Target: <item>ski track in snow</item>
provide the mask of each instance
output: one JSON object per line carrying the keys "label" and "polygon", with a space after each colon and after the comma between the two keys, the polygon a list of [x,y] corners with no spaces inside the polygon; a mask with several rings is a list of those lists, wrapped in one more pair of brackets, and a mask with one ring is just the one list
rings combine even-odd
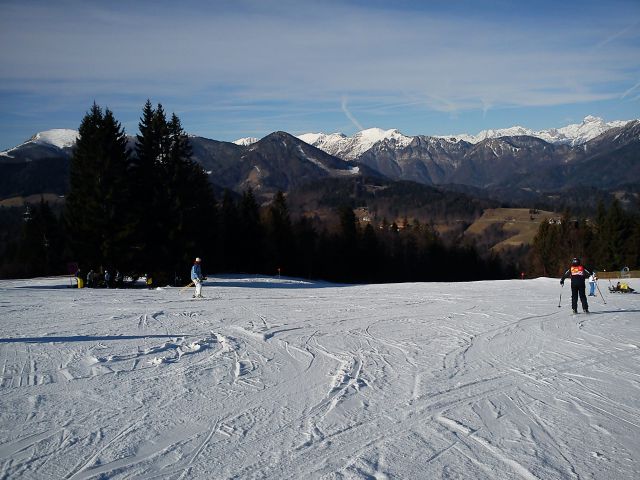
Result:
{"label": "ski track in snow", "polygon": [[572,316],[568,305],[557,309],[558,280],[344,286],[271,277],[212,277],[204,286],[205,300],[186,298],[176,287],[151,290],[81,290],[65,288],[65,278],[0,281],[0,478],[126,478],[159,479],[214,478],[315,478],[338,479],[443,478],[538,479],[639,479],[640,473],[640,295],[608,295],[606,305],[599,299],[590,300],[593,314]]}

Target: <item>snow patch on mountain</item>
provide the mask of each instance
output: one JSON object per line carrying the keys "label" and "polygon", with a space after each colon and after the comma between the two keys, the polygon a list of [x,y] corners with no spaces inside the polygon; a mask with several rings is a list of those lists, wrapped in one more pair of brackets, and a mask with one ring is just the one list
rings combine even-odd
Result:
{"label": "snow patch on mountain", "polygon": [[233,141],[234,144],[242,146],[246,146],[251,145],[258,142],[259,140],[258,138],[252,137],[244,137]]}
{"label": "snow patch on mountain", "polygon": [[300,145],[298,145],[297,150],[301,157],[302,158],[307,160],[321,169],[325,171],[330,172],[331,170],[319,160],[306,154]]}

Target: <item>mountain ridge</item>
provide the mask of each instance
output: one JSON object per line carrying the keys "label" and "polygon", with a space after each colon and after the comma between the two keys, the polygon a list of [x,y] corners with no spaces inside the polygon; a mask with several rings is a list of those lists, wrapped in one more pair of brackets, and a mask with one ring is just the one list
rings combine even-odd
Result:
{"label": "mountain ridge", "polygon": [[[371,128],[362,130],[351,136],[347,136],[343,133],[307,133],[294,136],[325,151],[331,150],[330,146],[336,143],[347,143],[353,145],[361,154],[380,141],[391,140],[400,145],[406,146],[414,139],[419,137],[440,138],[452,143],[463,141],[469,143],[476,144],[488,139],[509,136],[529,136],[539,138],[553,144],[568,144],[572,146],[581,145],[614,128],[621,127],[636,120],[616,120],[608,122],[599,117],[587,115],[580,124],[570,124],[564,127],[546,129],[537,131],[517,125],[508,128],[483,130],[474,135],[465,133],[445,135],[433,135],[423,134],[411,136],[404,134],[397,129],[391,129]],[[0,156],[9,156],[11,151],[30,143],[47,144],[61,148],[72,148],[78,135],[77,130],[56,128],[39,132],[21,144],[0,152]],[[240,146],[248,146],[259,141],[258,137],[244,137],[228,143],[233,143]],[[208,138],[194,135],[189,136],[193,138]]]}
{"label": "mountain ridge", "polygon": [[[607,193],[619,189],[625,192],[636,191],[628,186],[640,184],[640,121],[634,120],[610,128],[582,144],[552,143],[537,137],[522,135],[487,138],[477,143],[423,135],[408,137],[397,130],[367,129],[349,138],[341,134],[330,134],[340,148],[329,149],[322,141],[328,138],[309,133],[301,139],[286,132],[274,132],[257,141],[240,144],[190,136],[194,158],[208,175],[217,192],[227,189],[239,192],[251,188],[261,198],[266,199],[278,190],[289,192],[323,179],[342,178],[383,177],[392,181],[408,181],[430,186],[458,185],[486,191],[494,199],[508,202],[514,199],[544,197],[547,193],[592,186]],[[22,144],[0,154],[0,198],[49,192],[64,194],[75,130],[57,129],[38,133]],[[129,136],[132,151],[136,137]],[[591,136],[598,130],[591,128]]]}

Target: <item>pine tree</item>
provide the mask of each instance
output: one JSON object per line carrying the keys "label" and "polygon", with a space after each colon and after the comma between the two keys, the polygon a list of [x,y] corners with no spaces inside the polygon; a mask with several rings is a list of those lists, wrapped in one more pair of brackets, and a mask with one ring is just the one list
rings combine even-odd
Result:
{"label": "pine tree", "polygon": [[239,259],[241,271],[250,272],[257,272],[262,271],[264,262],[264,251],[265,245],[264,230],[261,223],[259,206],[251,189],[247,189],[243,194],[239,207],[238,230],[240,243],[239,248],[242,253]]}
{"label": "pine tree", "polygon": [[533,241],[533,250],[535,257],[540,266],[544,276],[551,276],[559,274],[561,269],[559,252],[561,235],[559,227],[546,221],[543,220]]}
{"label": "pine tree", "polygon": [[149,99],[144,106],[137,137],[136,158],[133,164],[133,176],[142,187],[143,192],[137,202],[138,234],[137,243],[140,253],[139,271],[152,272],[159,281],[170,281],[181,272],[196,257],[214,253],[216,213],[215,198],[207,176],[200,166],[191,159],[193,149],[177,115],[173,114],[169,123],[161,103],[154,110]]}
{"label": "pine tree", "polygon": [[219,218],[220,220],[219,237],[220,245],[220,259],[219,259],[221,270],[228,272],[237,271],[238,269],[240,253],[239,246],[240,245],[239,234],[237,227],[239,222],[239,214],[237,206],[230,191],[225,189],[222,199]]}
{"label": "pine tree", "polygon": [[378,280],[378,273],[380,270],[380,264],[383,260],[381,253],[379,250],[378,240],[374,229],[370,223],[367,223],[363,231],[360,246],[360,251],[361,265],[360,269],[364,280],[368,282],[374,282]]}
{"label": "pine tree", "polygon": [[631,268],[635,267],[637,269],[640,265],[640,216],[636,215],[631,220],[631,231],[628,239],[626,243],[625,252],[626,254],[624,259],[625,265]]}
{"label": "pine tree", "polygon": [[311,221],[307,218],[303,216],[294,225],[294,235],[296,242],[296,264],[294,268],[295,274],[308,278],[317,278],[318,272],[318,266],[323,264],[324,260],[321,258],[318,246],[320,242],[320,237],[314,228]]}
{"label": "pine tree", "polygon": [[359,281],[362,274],[359,268],[360,260],[358,250],[359,235],[357,218],[353,210],[350,206],[343,206],[338,209],[338,213],[340,225],[335,255],[335,267],[343,279],[350,282]]}
{"label": "pine tree", "polygon": [[620,269],[624,267],[625,245],[626,241],[631,235],[631,229],[627,218],[621,206],[619,201],[615,199],[608,211],[605,221],[605,245],[606,259],[609,269]]}
{"label": "pine tree", "polygon": [[606,247],[607,242],[606,237],[607,237],[606,224],[606,209],[601,199],[598,203],[596,212],[594,233],[590,247],[593,257],[594,267],[599,268],[607,268],[608,260],[607,248]]}
{"label": "pine tree", "polygon": [[124,260],[130,241],[131,229],[128,224],[127,194],[128,190],[127,170],[129,159],[126,134],[109,109],[104,112],[94,103],[90,111],[85,115],[79,129],[79,135],[70,164],[70,188],[65,207],[65,217],[74,253],[82,264],[94,267],[103,266],[114,266]]}
{"label": "pine tree", "polygon": [[282,272],[286,274],[291,274],[291,268],[294,264],[295,253],[294,249],[295,245],[293,237],[293,230],[286,199],[283,192],[279,191],[276,195],[268,210],[267,227],[269,257],[267,261],[267,270],[271,273],[278,271]]}
{"label": "pine tree", "polygon": [[187,135],[184,131],[177,116],[173,114],[167,126],[168,142],[168,155],[163,159],[162,166],[166,190],[166,197],[170,202],[167,209],[171,214],[166,218],[172,222],[165,225],[165,232],[172,240],[169,257],[173,260],[175,269],[179,269],[181,265],[189,264],[189,259],[203,255],[205,251],[211,251],[211,245],[215,242],[216,206],[212,188],[207,176],[202,167],[191,159],[192,149]]}
{"label": "pine tree", "polygon": [[63,259],[64,243],[60,222],[53,213],[48,203],[42,199],[38,205],[28,206],[30,214],[24,221],[17,255],[19,260],[21,269],[20,276],[29,277],[65,273]]}
{"label": "pine tree", "polygon": [[166,252],[161,241],[167,202],[162,190],[161,184],[163,180],[160,166],[162,161],[167,154],[166,140],[161,137],[166,134],[166,118],[161,108],[153,109],[151,102],[147,99],[139,124],[139,132],[136,136],[135,156],[132,160],[130,172],[132,181],[136,186],[136,194],[131,206],[134,212],[136,237],[134,248],[137,254],[133,261],[133,267],[139,274],[151,273],[155,270],[160,259],[166,259]]}

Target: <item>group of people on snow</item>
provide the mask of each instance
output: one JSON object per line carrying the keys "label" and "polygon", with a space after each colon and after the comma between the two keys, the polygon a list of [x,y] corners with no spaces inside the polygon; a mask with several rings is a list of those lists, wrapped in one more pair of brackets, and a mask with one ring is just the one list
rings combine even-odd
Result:
{"label": "group of people on snow", "polygon": [[[596,296],[595,292],[597,285],[598,278],[595,271],[591,272],[584,267],[578,257],[572,259],[571,265],[561,277],[560,283],[563,287],[566,279],[571,278],[571,304],[573,313],[577,313],[578,299],[580,299],[582,309],[585,313],[589,312],[587,297],[585,290],[586,288],[587,276],[590,289],[588,296]],[[107,269],[102,273],[96,272],[92,269],[86,274],[86,286],[90,288],[104,287],[109,288],[121,288],[124,283],[124,277],[120,271],[116,269],[114,277]],[[201,258],[197,256],[191,268],[190,276],[191,282],[187,287],[193,285],[195,288],[192,298],[204,298],[202,294],[202,284],[206,277],[202,275]],[[634,290],[627,284],[621,284],[619,281],[615,287],[611,287],[609,291],[616,292],[633,292]],[[78,281],[78,287],[83,283],[82,273],[79,268],[76,274]],[[151,283],[147,277],[147,287]]]}
{"label": "group of people on snow", "polygon": [[[564,273],[560,281],[561,285],[564,285],[565,279],[571,277],[572,305],[573,313],[577,313],[577,303],[579,297],[582,308],[585,313],[589,313],[589,308],[585,292],[585,284],[587,276],[590,289],[589,296],[596,296],[595,291],[597,287],[598,278],[596,272],[589,272],[582,264],[579,258],[573,258],[570,268]],[[634,289],[629,286],[628,283],[622,283],[618,281],[615,287],[611,286],[609,292],[633,293]]]}
{"label": "group of people on snow", "polygon": [[[86,275],[78,268],[75,274],[78,288],[122,288],[125,286],[124,281],[124,276],[117,268],[114,275],[108,270],[101,270],[97,272],[92,269]],[[202,273],[201,262],[201,258],[197,257],[192,266],[190,276],[191,282],[188,286],[195,285],[195,291],[192,298],[204,298],[202,295],[202,282],[207,279]],[[153,280],[149,275],[145,275],[145,283],[148,288],[153,288]],[[177,286],[180,278],[176,277],[176,284]]]}
{"label": "group of people on snow", "polygon": [[78,269],[75,275],[79,287],[96,288],[123,288],[124,284],[124,276],[119,270],[115,270],[115,274],[113,274],[107,270],[97,272],[92,269],[84,276],[82,271]]}

